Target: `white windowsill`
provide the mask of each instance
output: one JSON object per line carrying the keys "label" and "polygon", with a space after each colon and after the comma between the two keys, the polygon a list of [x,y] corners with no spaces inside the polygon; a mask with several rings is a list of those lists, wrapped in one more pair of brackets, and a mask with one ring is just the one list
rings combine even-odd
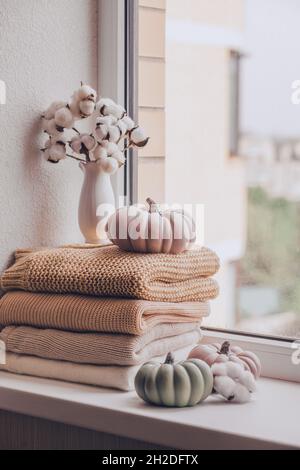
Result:
{"label": "white windowsill", "polygon": [[143,403],[133,392],[127,393],[23,376],[0,372],[0,408],[6,410],[66,423],[102,432],[123,436],[164,446],[188,450],[233,448],[252,449],[300,448],[299,420],[300,416],[300,384],[263,378],[258,383],[259,389],[251,403],[241,405],[226,403],[213,396],[197,407],[181,409],[171,409],[149,406]]}

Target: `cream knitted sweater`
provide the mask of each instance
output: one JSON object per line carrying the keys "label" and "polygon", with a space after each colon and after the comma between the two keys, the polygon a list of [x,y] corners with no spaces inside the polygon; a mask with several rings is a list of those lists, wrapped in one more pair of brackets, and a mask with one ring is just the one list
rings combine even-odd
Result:
{"label": "cream knitted sweater", "polygon": [[35,356],[43,358],[67,361],[79,363],[103,365],[137,365],[150,360],[154,357],[167,354],[187,346],[192,346],[200,340],[201,332],[198,324],[189,323],[179,324],[164,324],[154,327],[147,333],[141,336],[107,333],[79,333],[50,329],[43,329],[21,326],[17,327],[11,326],[4,328],[0,334],[0,339],[6,344],[6,351],[15,353]]}

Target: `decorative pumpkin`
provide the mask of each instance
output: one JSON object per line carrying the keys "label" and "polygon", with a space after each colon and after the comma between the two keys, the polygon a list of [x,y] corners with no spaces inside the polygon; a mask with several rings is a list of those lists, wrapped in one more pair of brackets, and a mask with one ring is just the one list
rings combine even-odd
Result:
{"label": "decorative pumpkin", "polygon": [[261,364],[259,359],[253,352],[249,351],[245,351],[238,346],[231,346],[229,342],[226,341],[221,345],[217,343],[211,344],[207,344],[199,345],[194,348],[189,355],[189,358],[195,358],[200,359],[204,361],[210,366],[216,363],[228,362],[229,361],[242,365],[244,369],[251,372],[256,379],[260,376],[261,370]]}
{"label": "decorative pumpkin", "polygon": [[210,367],[203,361],[196,359],[190,359],[174,364],[174,358],[169,352],[164,363],[149,362],[143,365],[139,370],[135,378],[135,389],[140,398],[149,403],[162,406],[173,407],[180,407],[193,406],[206,399],[212,393],[213,385],[213,376]]}
{"label": "decorative pumpkin", "polygon": [[177,254],[189,249],[195,240],[195,225],[191,216],[182,210],[170,210],[162,213],[155,202],[151,198],[147,198],[149,209],[133,206],[119,208],[109,219],[107,225],[107,233],[109,239],[123,250],[146,253],[172,253]]}

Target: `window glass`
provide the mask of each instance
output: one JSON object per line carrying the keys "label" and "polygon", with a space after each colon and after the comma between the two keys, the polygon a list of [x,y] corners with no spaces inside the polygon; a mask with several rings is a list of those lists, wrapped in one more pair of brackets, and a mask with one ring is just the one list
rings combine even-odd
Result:
{"label": "window glass", "polygon": [[139,119],[151,136],[151,143],[140,152],[138,162],[138,200],[142,203],[148,195],[162,203],[204,204],[205,212],[204,227],[205,243],[220,255],[222,266],[217,276],[220,286],[220,295],[212,304],[212,313],[205,323],[211,326],[269,335],[300,337],[300,172],[300,57],[297,50],[300,39],[299,21],[300,3],[296,0],[139,0]]}

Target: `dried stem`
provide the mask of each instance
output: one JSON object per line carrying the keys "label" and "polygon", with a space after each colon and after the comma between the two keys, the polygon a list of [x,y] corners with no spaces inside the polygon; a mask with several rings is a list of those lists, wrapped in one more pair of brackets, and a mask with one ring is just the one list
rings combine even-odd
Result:
{"label": "dried stem", "polygon": [[69,154],[66,154],[67,157],[74,159],[81,162],[86,163],[86,162],[85,160],[74,156]]}

